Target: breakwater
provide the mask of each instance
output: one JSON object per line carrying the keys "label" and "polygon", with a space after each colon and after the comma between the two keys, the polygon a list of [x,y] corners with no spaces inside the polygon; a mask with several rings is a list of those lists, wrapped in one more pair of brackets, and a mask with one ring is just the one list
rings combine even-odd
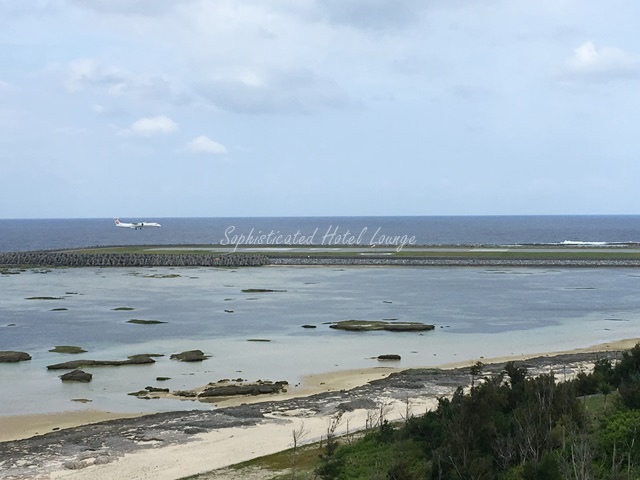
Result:
{"label": "breakwater", "polygon": [[462,258],[430,257],[421,257],[353,256],[315,256],[301,257],[270,257],[270,265],[322,265],[349,266],[353,265],[370,266],[444,266],[448,267],[463,266],[502,267],[640,267],[640,260],[630,259],[522,259],[467,257]]}
{"label": "breakwater", "polygon": [[546,259],[542,258],[528,259],[489,258],[467,256],[463,258],[457,257],[417,257],[365,256],[272,256],[252,253],[200,254],[177,253],[173,254],[130,253],[66,252],[42,251],[38,252],[16,252],[0,253],[0,267],[164,267],[245,267],[271,265],[294,266],[444,266],[448,267],[463,266],[498,267],[640,267],[640,259],[582,259],[560,258]]}
{"label": "breakwater", "polygon": [[245,254],[239,253],[215,255],[203,254],[154,254],[132,253],[94,253],[72,252],[10,252],[8,253],[0,253],[0,266],[9,267],[28,267],[32,266],[47,267],[157,267],[161,266],[170,267],[192,267],[201,266],[224,267],[259,266],[271,263],[267,256],[256,254]]}

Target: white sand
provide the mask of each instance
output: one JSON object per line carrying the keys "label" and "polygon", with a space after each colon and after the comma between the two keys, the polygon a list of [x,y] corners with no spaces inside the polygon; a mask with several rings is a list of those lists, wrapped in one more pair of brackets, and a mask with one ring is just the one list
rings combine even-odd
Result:
{"label": "white sand", "polygon": [[[127,455],[105,465],[92,465],[80,470],[65,470],[54,472],[50,478],[110,480],[114,478],[169,480],[220,468],[291,448],[293,441],[293,431],[303,426],[306,443],[316,441],[326,435],[331,416],[305,416],[305,412],[290,412],[285,416],[274,417],[278,422],[266,422],[250,427],[226,428],[197,436],[195,441],[173,446],[146,449]],[[50,431],[53,425],[62,428],[125,415],[94,412],[78,412],[78,414],[38,415],[0,418],[0,430],[4,439],[23,438],[33,432]],[[314,393],[352,388],[385,376],[398,369],[388,368],[376,368],[307,376],[298,389],[292,388],[277,398],[287,398],[310,395]],[[473,364],[477,361],[491,363],[565,353],[574,353],[630,349],[640,341],[635,338],[565,352],[545,353],[515,357],[487,359],[483,358],[444,366],[450,368]],[[358,410],[344,415],[336,433],[342,434],[365,427],[370,411]],[[406,412],[406,403],[377,397],[377,403],[389,402],[387,418],[391,420],[401,419]],[[434,398],[411,403],[412,414],[419,414],[434,406],[438,400]],[[218,403],[219,407],[248,402],[245,398]],[[92,459],[87,457],[84,462],[91,463]]]}
{"label": "white sand", "polygon": [[[224,467],[287,449],[293,446],[293,430],[302,429],[305,434],[302,443],[310,443],[326,436],[331,420],[331,416],[301,416],[293,414],[286,417],[273,417],[280,421],[249,427],[234,427],[199,435],[196,441],[185,444],[146,450],[132,454],[128,454],[112,463],[88,467],[77,471],[59,471],[52,474],[51,479],[83,479],[110,480],[116,478],[125,478],[131,480],[153,479],[158,480],[171,480]],[[356,410],[343,415],[335,432],[340,436],[366,427],[368,410]],[[407,407],[406,403],[382,399],[377,399],[389,404],[386,419],[393,420],[402,419]],[[422,413],[436,405],[436,398],[419,403],[414,402],[409,405],[413,414]]]}

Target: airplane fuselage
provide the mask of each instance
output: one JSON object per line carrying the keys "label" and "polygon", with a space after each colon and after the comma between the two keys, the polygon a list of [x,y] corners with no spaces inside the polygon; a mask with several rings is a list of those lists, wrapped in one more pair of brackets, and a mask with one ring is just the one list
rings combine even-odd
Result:
{"label": "airplane fuselage", "polygon": [[144,228],[157,228],[161,227],[161,224],[153,222],[132,222],[134,223],[121,222],[118,218],[114,218],[114,222],[117,227],[134,229],[136,230],[140,230]]}

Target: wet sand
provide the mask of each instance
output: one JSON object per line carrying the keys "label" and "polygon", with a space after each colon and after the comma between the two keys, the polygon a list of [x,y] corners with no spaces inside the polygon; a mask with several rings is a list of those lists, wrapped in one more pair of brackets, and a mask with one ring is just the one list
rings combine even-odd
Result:
{"label": "wet sand", "polygon": [[104,421],[122,418],[131,418],[139,416],[141,414],[135,414],[115,413],[92,410],[76,411],[56,413],[6,416],[0,416],[0,442],[24,439],[54,431],[86,425]]}

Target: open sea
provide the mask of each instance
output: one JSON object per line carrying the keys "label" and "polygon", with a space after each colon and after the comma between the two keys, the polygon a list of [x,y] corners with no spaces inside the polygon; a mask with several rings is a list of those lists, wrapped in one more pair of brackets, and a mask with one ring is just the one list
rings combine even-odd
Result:
{"label": "open sea", "polygon": [[138,230],[116,228],[112,219],[0,219],[0,252],[57,249],[113,245],[184,245],[205,244],[248,245],[259,242],[262,235],[263,243],[286,244],[298,239],[317,245],[337,245],[347,237],[355,237],[364,245],[379,244],[381,240],[405,236],[418,245],[510,245],[584,243],[605,243],[609,244],[640,243],[640,215],[603,215],[599,216],[483,216],[301,217],[219,218],[165,218],[121,219],[121,221],[144,221],[161,223],[163,227]]}
{"label": "open sea", "polygon": [[[213,407],[209,404],[164,400],[140,400],[127,394],[151,385],[181,390],[198,387],[226,378],[286,380],[293,386],[307,374],[380,366],[378,354],[401,354],[402,360],[385,366],[410,367],[436,366],[452,362],[565,350],[640,336],[640,269],[632,267],[599,268],[493,267],[308,267],[270,266],[238,268],[93,268],[29,269],[0,274],[0,350],[24,351],[32,355],[32,361],[0,365],[0,416],[90,409],[120,412],[149,412]],[[163,224],[161,229],[130,230],[115,227],[111,219],[0,220],[0,251],[41,250],[107,245],[161,244],[229,244],[234,236],[264,234],[305,235],[316,244],[328,244],[348,230],[366,242],[376,242],[382,235],[415,237],[416,245],[609,244],[640,243],[640,216],[533,217],[343,217],[321,218],[144,218]],[[47,370],[47,365],[75,359],[120,360],[141,352],[158,354],[155,365],[88,368],[94,379],[88,384],[65,384],[57,377],[63,372]],[[415,321],[434,324],[437,329],[424,333],[344,332],[329,328],[329,323],[348,319]],[[196,364],[171,361],[170,354],[199,348],[211,358]],[[77,355],[49,352],[57,345],[78,345],[88,352]],[[165,323],[142,325],[129,323],[130,319],[155,320]],[[171,377],[165,383],[154,380],[159,377]]]}

